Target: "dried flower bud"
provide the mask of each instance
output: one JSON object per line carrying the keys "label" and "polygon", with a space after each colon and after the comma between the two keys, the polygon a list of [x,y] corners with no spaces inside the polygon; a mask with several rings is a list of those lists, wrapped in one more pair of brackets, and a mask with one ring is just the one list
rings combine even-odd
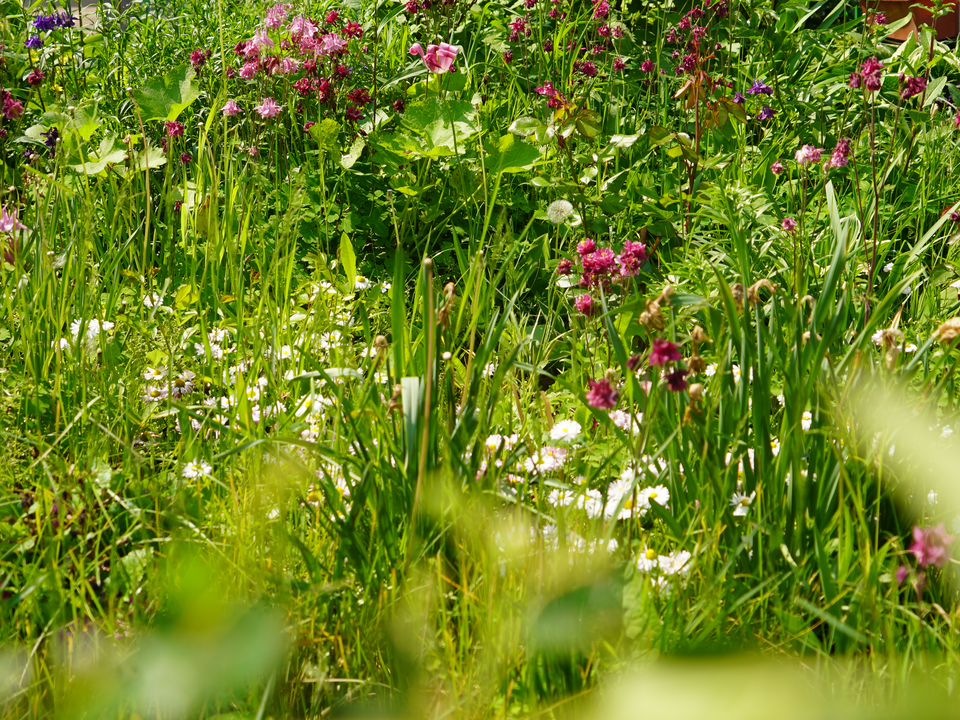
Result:
{"label": "dried flower bud", "polygon": [[693,403],[699,402],[702,398],[703,394],[703,385],[699,383],[694,383],[688,386],[688,393],[690,398],[690,402]]}
{"label": "dried flower bud", "polygon": [[691,373],[697,374],[703,371],[707,365],[705,361],[701,356],[694,354],[686,362],[686,364]]}
{"label": "dried flower bud", "polygon": [[608,368],[604,375],[605,379],[606,379],[612,383],[616,381],[618,377],[618,371],[613,368]]}
{"label": "dried flower bud", "polygon": [[649,329],[662,330],[665,326],[665,321],[660,309],[658,300],[646,300],[646,310],[641,313],[639,320],[640,324]]}
{"label": "dried flower bud", "polygon": [[711,342],[705,331],[701,326],[696,325],[691,332],[691,338],[695,344],[701,344]]}
{"label": "dried flower bud", "polygon": [[766,288],[773,295],[776,291],[776,286],[767,279],[761,279],[749,287],[747,291],[747,295],[748,301],[752,304],[759,302],[759,292],[760,288]]}
{"label": "dried flower bud", "polygon": [[938,338],[942,344],[951,344],[960,334],[960,317],[954,317],[941,324],[934,333],[934,336]]}
{"label": "dried flower bud", "polygon": [[388,345],[386,337],[383,335],[377,335],[374,340],[374,345],[378,350],[382,350],[386,349]]}
{"label": "dried flower bud", "polygon": [[738,309],[742,308],[743,301],[744,295],[744,286],[739,282],[731,286],[731,292],[735,301],[736,305]]}

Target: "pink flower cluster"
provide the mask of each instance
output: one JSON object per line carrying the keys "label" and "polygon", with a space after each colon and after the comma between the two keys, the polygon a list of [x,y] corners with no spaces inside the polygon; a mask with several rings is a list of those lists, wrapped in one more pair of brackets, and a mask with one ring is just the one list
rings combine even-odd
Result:
{"label": "pink flower cluster", "polygon": [[866,91],[875,92],[880,90],[882,83],[882,73],[883,63],[875,57],[871,57],[867,61],[863,63],[859,72],[855,71],[851,74],[848,85],[852,88],[857,89],[865,85]]}
{"label": "pink flower cluster", "polygon": [[[578,244],[576,249],[580,264],[581,275],[579,283],[580,288],[589,289],[601,287],[607,290],[614,281],[623,281],[640,273],[642,265],[648,258],[645,244],[627,240],[620,254],[616,254],[609,248],[599,248],[594,239],[586,238]],[[592,297],[588,292],[575,298],[575,307],[582,315],[590,316],[595,312]],[[564,259],[558,263],[557,272],[562,275],[570,275],[575,271],[571,260]]]}

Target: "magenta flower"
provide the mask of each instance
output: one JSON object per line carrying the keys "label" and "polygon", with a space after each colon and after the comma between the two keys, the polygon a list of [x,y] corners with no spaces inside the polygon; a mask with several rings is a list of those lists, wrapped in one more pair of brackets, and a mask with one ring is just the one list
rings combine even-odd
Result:
{"label": "magenta flower", "polygon": [[776,111],[764,104],[761,109],[757,116],[757,119],[762,121],[772,119],[776,115]]}
{"label": "magenta flower", "polygon": [[594,240],[590,238],[586,238],[579,243],[576,248],[578,253],[581,257],[596,252],[596,244]]}
{"label": "magenta flower", "polygon": [[252,39],[248,42],[248,52],[254,49],[258,50],[262,48],[271,49],[275,47],[275,43],[268,35],[267,30],[258,30],[254,35]]}
{"label": "magenta flower", "polygon": [[784,171],[784,166],[781,161],[778,160],[773,163],[770,168],[771,172],[776,176],[781,175]]}
{"label": "magenta flower", "polygon": [[287,17],[288,10],[290,9],[290,5],[286,4],[277,4],[267,10],[266,17],[264,23],[267,28],[276,29],[282,27]]}
{"label": "magenta flower", "polygon": [[588,381],[590,390],[586,394],[587,404],[596,409],[607,410],[612,409],[616,406],[619,395],[619,392],[612,385],[606,378],[596,381],[592,380]]}
{"label": "magenta flower", "polygon": [[291,35],[308,38],[312,38],[316,35],[318,28],[310,19],[298,14],[290,23],[289,30]]}
{"label": "magenta flower", "polygon": [[787,217],[782,220],[781,226],[784,231],[792,233],[796,231],[798,226],[797,221],[791,217]]}
{"label": "magenta flower", "polygon": [[429,71],[438,74],[449,72],[459,51],[457,47],[441,41],[440,45],[429,45],[425,53],[420,43],[415,43],[409,50],[410,55],[419,55]]}
{"label": "magenta flower", "polygon": [[265,119],[274,117],[278,115],[282,109],[271,96],[264,99],[262,104],[254,109],[261,117]]}
{"label": "magenta flower", "polygon": [[870,57],[861,67],[861,73],[866,89],[871,92],[875,92],[881,89],[882,81],[882,73],[883,63],[875,57]]}
{"label": "magenta flower", "polygon": [[681,355],[676,345],[669,341],[659,338],[655,338],[652,344],[652,348],[649,361],[651,367],[662,366],[670,362],[676,362],[681,360]]}
{"label": "magenta flower", "polygon": [[641,63],[640,69],[644,73],[650,73],[652,72],[657,68],[651,60],[646,60]]}
{"label": "magenta flower", "polygon": [[921,77],[904,77],[904,86],[900,96],[904,100],[920,94],[925,91],[927,84],[925,79]]}
{"label": "magenta flower", "polygon": [[234,116],[239,115],[242,111],[238,104],[232,100],[228,100],[220,111],[226,116]]}
{"label": "magenta flower", "polygon": [[851,140],[848,138],[841,138],[838,142],[830,158],[827,163],[827,167],[845,167],[849,162],[849,157]]}
{"label": "magenta flower", "polygon": [[935,566],[939,568],[944,567],[950,558],[949,545],[955,538],[947,533],[942,523],[935,527],[922,529],[918,525],[913,528],[913,536],[914,542],[908,550],[916,557],[918,565],[922,567]]}
{"label": "magenta flower", "polygon": [[624,277],[631,277],[637,275],[640,271],[641,264],[647,259],[646,245],[642,243],[637,243],[627,240],[624,244],[624,249],[617,258],[618,263],[620,267],[620,275]]}
{"label": "magenta flower", "polygon": [[588,317],[593,315],[594,311],[592,297],[588,294],[582,294],[575,299],[575,306],[578,312]]}
{"label": "magenta flower", "polygon": [[21,117],[24,110],[21,100],[16,100],[11,96],[8,95],[3,102],[2,112],[7,120],[15,120]]}
{"label": "magenta flower", "polygon": [[752,86],[747,90],[747,94],[752,94],[773,95],[773,89],[765,84],[759,79],[755,79]]}
{"label": "magenta flower", "polygon": [[559,275],[566,276],[572,274],[573,270],[573,264],[571,260],[567,259],[563,259],[559,261],[556,270]]}
{"label": "magenta flower", "polygon": [[258,71],[258,64],[254,59],[245,63],[241,68],[239,73],[241,78],[247,80],[253,79],[256,75]]}
{"label": "magenta flower", "polygon": [[165,124],[168,137],[172,138],[182,136],[184,135],[184,125],[178,122],[174,121],[172,122],[166,122]]}

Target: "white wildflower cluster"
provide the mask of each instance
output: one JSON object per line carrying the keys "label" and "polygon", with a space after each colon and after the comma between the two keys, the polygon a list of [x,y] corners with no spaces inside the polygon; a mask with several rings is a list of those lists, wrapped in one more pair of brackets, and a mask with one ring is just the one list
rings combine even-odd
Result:
{"label": "white wildflower cluster", "polygon": [[668,576],[688,576],[692,568],[693,555],[687,550],[679,550],[663,555],[659,554],[650,547],[642,551],[636,562],[636,567],[639,572],[650,575],[656,584],[663,587]]}
{"label": "white wildflower cluster", "polygon": [[82,347],[86,354],[91,357],[96,355],[101,348],[101,338],[108,336],[115,326],[113,322],[94,318],[86,320],[77,318],[70,324],[71,342],[67,344],[63,338],[58,343],[61,349],[66,349],[71,345],[75,347]]}

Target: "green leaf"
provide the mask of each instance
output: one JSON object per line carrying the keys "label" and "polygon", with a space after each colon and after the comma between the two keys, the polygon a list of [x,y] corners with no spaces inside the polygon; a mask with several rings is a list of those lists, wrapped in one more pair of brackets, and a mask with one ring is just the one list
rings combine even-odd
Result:
{"label": "green leaf", "polygon": [[656,125],[649,129],[648,134],[653,146],[659,146],[675,138],[676,134],[662,126]]}
{"label": "green leaf", "polygon": [[537,129],[541,124],[536,118],[525,116],[515,120],[508,128],[508,132],[521,137],[528,137],[536,133]]}
{"label": "green leaf", "polygon": [[345,169],[349,169],[352,168],[359,158],[365,146],[365,142],[363,136],[358,136],[351,145],[349,152],[343,155],[340,161],[341,166]]}
{"label": "green leaf", "polygon": [[309,133],[317,143],[319,147],[322,151],[332,151],[337,149],[337,140],[341,125],[336,121],[330,118],[325,119],[309,128]]}
{"label": "green leaf", "polygon": [[610,145],[620,148],[629,148],[637,142],[641,136],[639,134],[629,135],[622,135],[616,134],[610,137]]}
{"label": "green leaf", "polygon": [[584,109],[577,115],[576,122],[576,127],[582,136],[589,138],[593,138],[600,134],[602,127],[602,120],[598,113],[591,110]]}
{"label": "green leaf", "polygon": [[471,103],[462,100],[430,98],[432,99],[410,103],[403,118],[403,125],[417,134],[427,139],[430,144],[427,149],[444,147],[452,151],[456,147],[463,153],[465,143],[479,132],[476,110]]}
{"label": "green leaf", "polygon": [[488,153],[484,163],[488,171],[495,174],[505,173],[516,173],[532,167],[540,158],[540,154],[536,147],[515,139],[514,135],[508,134],[501,137],[496,147],[485,147]]}
{"label": "green leaf", "polygon": [[193,68],[188,64],[180,66],[166,75],[153,79],[141,88],[133,91],[134,100],[139,107],[142,121],[157,120],[172,121],[200,95],[200,89],[191,82],[195,76]]}
{"label": "green leaf", "polygon": [[356,255],[351,241],[347,233],[343,232],[341,236],[339,255],[340,262],[346,275],[347,283],[347,291],[352,292],[355,285],[357,271],[356,268]]}
{"label": "green leaf", "polygon": [[932,104],[935,100],[939,98],[942,93],[947,81],[947,77],[945,76],[931,80],[927,87],[923,107],[926,108]]}
{"label": "green leaf", "polygon": [[87,161],[69,165],[73,171],[90,175],[97,175],[101,173],[110,165],[122,163],[127,159],[127,147],[114,135],[107,135],[101,142],[97,152],[89,155]]}
{"label": "green leaf", "polygon": [[44,125],[57,127],[63,133],[73,132],[79,135],[83,142],[88,142],[101,124],[98,113],[98,107],[96,102],[84,102],[68,113],[55,110],[48,111],[40,117]]}

